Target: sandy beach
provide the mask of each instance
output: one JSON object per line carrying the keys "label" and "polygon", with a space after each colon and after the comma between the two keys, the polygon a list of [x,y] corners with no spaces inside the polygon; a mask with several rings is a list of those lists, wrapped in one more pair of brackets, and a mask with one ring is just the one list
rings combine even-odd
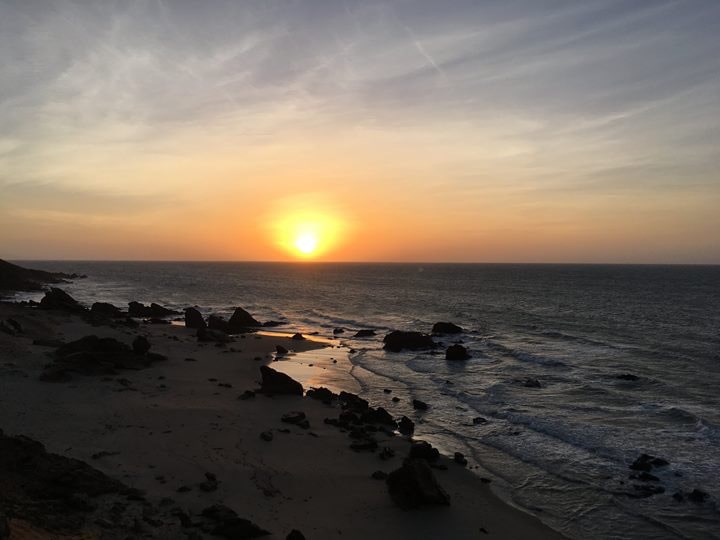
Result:
{"label": "sandy beach", "polygon": [[[29,537],[52,538],[212,538],[195,520],[209,506],[222,503],[270,534],[267,538],[286,538],[295,529],[308,539],[423,538],[560,538],[537,519],[503,503],[492,494],[489,484],[445,455],[433,464],[433,473],[450,498],[450,504],[403,510],[392,501],[383,474],[398,469],[412,446],[409,438],[381,430],[374,432],[378,451],[353,451],[347,431],[323,422],[327,418],[337,418],[341,410],[337,403],[328,405],[309,397],[259,394],[240,400],[245,391],[259,388],[261,365],[272,364],[277,345],[298,352],[327,346],[323,343],[280,336],[243,334],[224,346],[198,342],[194,330],[179,325],[142,323],[135,329],[116,324],[93,326],[80,315],[3,302],[0,306],[0,320],[14,319],[23,329],[15,335],[0,332],[0,426],[6,437],[22,435],[43,443],[49,452],[80,460],[125,485],[140,490],[144,510],[131,520],[132,508],[108,516],[107,504],[88,513],[79,531],[34,530],[26,521],[12,519],[12,509],[4,508],[12,539]],[[58,342],[70,342],[88,335],[113,338],[129,344],[139,335],[147,337],[152,351],[168,358],[138,370],[124,370],[101,376],[72,374],[68,381],[42,381],[40,377]],[[285,413],[301,410],[309,421],[308,429],[281,421]],[[227,538],[252,537],[228,534]]]}

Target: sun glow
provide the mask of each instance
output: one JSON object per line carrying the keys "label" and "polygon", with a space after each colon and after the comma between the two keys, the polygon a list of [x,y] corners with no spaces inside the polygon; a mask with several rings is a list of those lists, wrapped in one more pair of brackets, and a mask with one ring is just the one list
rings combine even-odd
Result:
{"label": "sun glow", "polygon": [[318,237],[311,233],[301,233],[295,241],[295,246],[301,253],[306,255],[310,255],[317,249],[318,243]]}

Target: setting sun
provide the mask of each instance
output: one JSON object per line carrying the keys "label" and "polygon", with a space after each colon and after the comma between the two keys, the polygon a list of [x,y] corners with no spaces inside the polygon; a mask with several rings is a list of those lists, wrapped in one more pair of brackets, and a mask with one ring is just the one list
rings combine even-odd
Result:
{"label": "setting sun", "polygon": [[310,255],[317,249],[318,243],[318,237],[311,233],[301,233],[297,238],[295,242],[295,246],[302,254],[306,255]]}

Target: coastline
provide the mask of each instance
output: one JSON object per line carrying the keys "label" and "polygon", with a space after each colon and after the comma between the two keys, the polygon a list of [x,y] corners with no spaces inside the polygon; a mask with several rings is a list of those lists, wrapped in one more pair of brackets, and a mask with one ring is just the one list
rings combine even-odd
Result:
{"label": "coastline", "polygon": [[[193,331],[177,325],[143,325],[138,328],[93,327],[75,315],[1,303],[0,319],[15,318],[24,328],[22,336],[0,335],[0,345],[3,357],[0,426],[8,435],[25,435],[46,444],[47,450],[85,461],[102,472],[146,493],[148,500],[171,498],[193,515],[212,503],[225,503],[244,517],[273,532],[273,538],[284,538],[293,528],[302,531],[307,538],[360,537],[466,538],[483,536],[482,529],[497,538],[562,538],[536,519],[500,501],[477,476],[444,456],[440,462],[448,470],[435,470],[436,478],[451,496],[451,505],[404,511],[394,505],[383,482],[371,478],[373,471],[389,472],[399,467],[411,444],[405,437],[380,435],[382,445],[394,449],[397,457],[381,462],[376,454],[351,451],[347,435],[323,421],[340,410],[303,396],[279,396],[237,400],[240,393],[257,387],[260,365],[272,362],[276,344],[299,352],[318,346],[310,341],[296,341],[284,336],[246,334],[227,347],[197,344]],[[129,342],[139,334],[147,336],[154,350],[169,358],[139,371],[125,372],[113,377],[73,376],[69,382],[45,382],[38,379],[50,348],[32,344],[33,339],[53,337],[73,341],[91,333]],[[301,409],[311,422],[309,431],[279,422],[282,414]],[[218,479],[217,489],[210,494],[195,487],[208,471]],[[259,433],[272,431],[273,441],[261,440]],[[185,485],[189,491],[176,492]],[[93,460],[100,453],[110,454]]]}

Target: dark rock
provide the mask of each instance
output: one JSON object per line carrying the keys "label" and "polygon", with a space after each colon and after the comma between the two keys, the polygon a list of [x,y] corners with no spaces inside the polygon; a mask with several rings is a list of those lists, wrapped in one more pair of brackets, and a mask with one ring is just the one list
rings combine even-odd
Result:
{"label": "dark rock", "polygon": [[276,327],[281,326],[286,323],[282,321],[278,321],[270,320],[271,321],[267,321],[262,324],[263,327]]}
{"label": "dark rock", "polygon": [[392,390],[391,389],[385,388],[384,390],[383,388],[383,392],[386,394],[388,394],[392,393]]}
{"label": "dark rock", "polygon": [[362,329],[357,331],[354,335],[355,338],[358,338],[371,337],[376,335],[375,331],[370,329]]}
{"label": "dark rock", "polygon": [[394,352],[399,352],[404,349],[415,350],[435,348],[435,344],[430,336],[419,332],[393,331],[385,336],[383,340],[384,344],[384,349]]}
{"label": "dark rock", "polygon": [[666,466],[670,463],[664,459],[653,456],[643,453],[628,467],[632,470],[650,472],[653,467],[661,467]]}
{"label": "dark rock", "polygon": [[425,441],[416,441],[411,446],[408,458],[413,459],[421,459],[433,462],[437,461],[440,455],[438,450],[429,443]]}
{"label": "dark rock", "polygon": [[395,403],[399,402],[400,400],[400,398],[396,396],[395,396],[391,398],[391,401]]}
{"label": "dark rock", "polygon": [[410,436],[414,433],[414,422],[406,416],[402,416],[402,417],[398,423],[398,428],[401,434],[405,435]]}
{"label": "dark rock", "polygon": [[459,326],[453,323],[449,322],[438,322],[433,325],[432,330],[432,334],[453,334],[462,333],[464,330]]}
{"label": "dark rock", "polygon": [[633,374],[620,374],[616,376],[617,379],[627,381],[636,381],[640,379],[641,378]]}
{"label": "dark rock", "polygon": [[92,304],[92,305],[90,310],[91,314],[109,318],[116,318],[124,316],[123,312],[117,307],[112,304],[103,302],[96,302]]}
{"label": "dark rock", "polygon": [[85,313],[87,310],[68,294],[61,289],[52,287],[41,300],[39,305],[40,309],[58,310],[66,311],[76,313]]}
{"label": "dark rock", "polygon": [[276,353],[279,355],[284,355],[288,353],[289,352],[288,349],[287,349],[281,345],[276,345]]}
{"label": "dark rock", "polygon": [[476,417],[474,418],[473,419],[473,423],[474,425],[478,425],[487,423],[487,419],[486,419],[483,417]]}
{"label": "dark rock", "polygon": [[132,344],[132,348],[135,354],[142,355],[146,354],[150,350],[151,346],[149,341],[146,337],[142,336],[137,336],[134,340]]}
{"label": "dark rock", "polygon": [[255,397],[255,392],[251,390],[245,390],[239,397],[240,400],[246,400],[251,399]]}
{"label": "dark rock", "polygon": [[429,407],[428,404],[422,401],[417,399],[413,399],[412,402],[413,408],[416,410],[421,410],[423,411],[428,410]]}
{"label": "dark rock", "polygon": [[427,462],[419,459],[406,459],[401,468],[390,473],[386,481],[391,498],[401,509],[413,509],[426,504],[433,505],[450,505],[450,497],[439,484]]}
{"label": "dark rock", "polygon": [[371,478],[378,480],[383,480],[387,479],[388,475],[388,474],[383,471],[379,470],[372,472]]}
{"label": "dark rock", "polygon": [[336,335],[343,334],[345,330],[342,328],[338,328],[340,327],[333,329],[333,335]]}
{"label": "dark rock", "polygon": [[214,314],[211,314],[208,318],[207,327],[212,330],[217,330],[221,331],[225,333],[230,333],[230,329],[228,321],[222,317]]}
{"label": "dark rock", "polygon": [[184,320],[186,328],[198,329],[201,328],[206,328],[207,324],[199,310],[193,307],[185,308],[184,316]]}
{"label": "dark rock", "polygon": [[536,379],[531,378],[527,378],[524,383],[523,386],[527,387],[528,388],[541,388],[542,386],[540,382]]}
{"label": "dark rock", "polygon": [[464,466],[466,466],[468,462],[467,460],[462,453],[458,452],[454,452],[454,462]]}
{"label": "dark rock", "polygon": [[286,536],[286,540],[305,540],[305,536],[298,530],[294,529]]}
{"label": "dark rock", "polygon": [[389,425],[395,427],[396,423],[391,415],[382,407],[373,408],[368,406],[368,409],[363,412],[360,417],[361,421],[365,423],[371,423]]}
{"label": "dark rock", "polygon": [[291,339],[296,340],[303,340],[307,339],[301,334],[303,333],[295,333],[292,337]]}
{"label": "dark rock", "polygon": [[232,340],[229,335],[223,331],[209,328],[199,328],[196,334],[199,342],[205,342],[228,343]]}
{"label": "dark rock", "polygon": [[642,471],[638,476],[637,474],[637,479],[641,481],[646,481],[659,482],[659,478],[647,472]]}
{"label": "dark rock", "polygon": [[285,374],[277,371],[267,366],[261,366],[260,370],[262,378],[260,392],[266,394],[285,394],[298,395],[302,396],[304,392],[301,384]]}
{"label": "dark rock", "polygon": [[705,492],[699,489],[695,489],[687,495],[688,500],[695,503],[702,503],[710,496]]}
{"label": "dark rock", "polygon": [[240,540],[256,538],[269,535],[269,532],[261,528],[249,520],[241,518],[231,509],[223,505],[218,504],[204,509],[201,515],[213,523],[208,532],[213,535],[223,537],[229,540]]}
{"label": "dark rock", "polygon": [[632,487],[638,492],[637,497],[641,498],[645,498],[664,493],[665,491],[665,487],[649,484],[645,484],[637,485],[637,484]]}
{"label": "dark rock", "polygon": [[340,392],[339,399],[341,404],[343,408],[352,411],[361,413],[369,408],[369,404],[367,400],[361,398],[355,394],[343,391]]}
{"label": "dark rock", "polygon": [[152,303],[149,307],[136,301],[131,301],[128,305],[128,314],[130,317],[141,318],[145,317],[152,318],[161,318],[180,314],[179,312],[166,308],[156,303]]}
{"label": "dark rock", "polygon": [[42,290],[45,284],[67,283],[67,280],[83,277],[76,274],[57,273],[24,268],[0,259],[0,291],[38,291]]}
{"label": "dark rock", "polygon": [[273,435],[272,431],[264,431],[260,433],[260,438],[265,441],[269,442],[273,440]]}
{"label": "dark rock", "polygon": [[228,323],[230,333],[240,333],[247,332],[249,328],[262,327],[262,323],[258,322],[249,312],[238,306],[235,310]]}
{"label": "dark rock", "polygon": [[339,396],[331,391],[327,388],[323,387],[320,387],[315,389],[311,388],[312,389],[307,390],[306,395],[307,397],[321,401],[326,404],[330,404],[334,400],[338,399]]}
{"label": "dark rock", "polygon": [[455,344],[448,347],[446,351],[446,360],[465,360],[471,358],[467,350],[463,345]]}

